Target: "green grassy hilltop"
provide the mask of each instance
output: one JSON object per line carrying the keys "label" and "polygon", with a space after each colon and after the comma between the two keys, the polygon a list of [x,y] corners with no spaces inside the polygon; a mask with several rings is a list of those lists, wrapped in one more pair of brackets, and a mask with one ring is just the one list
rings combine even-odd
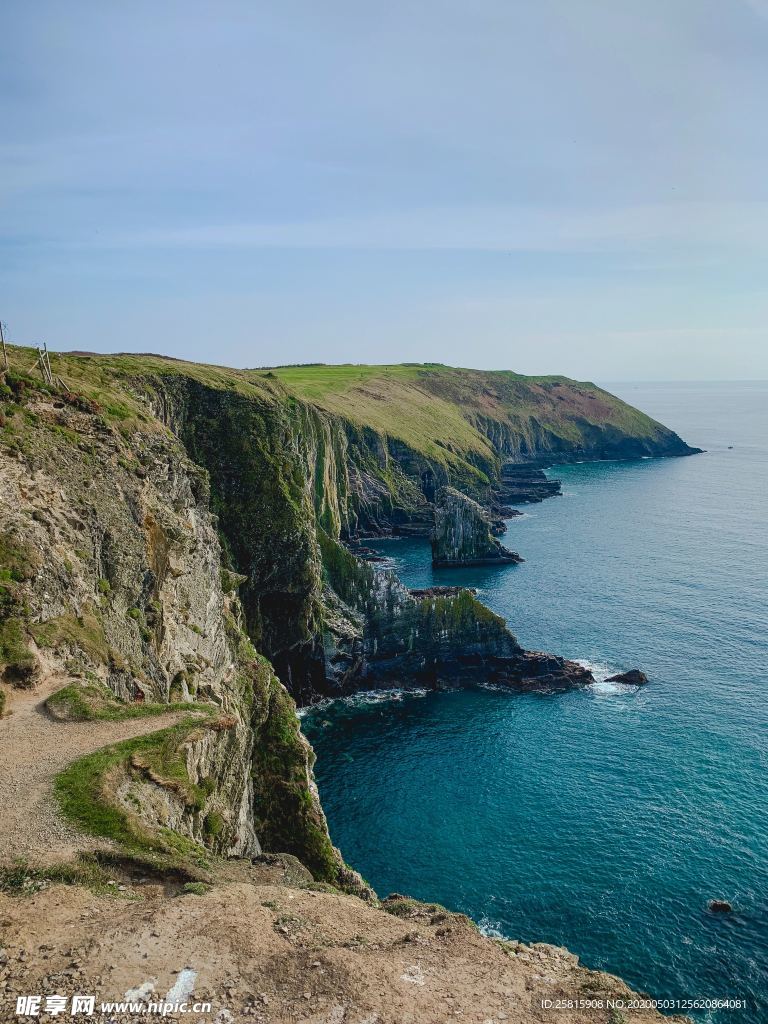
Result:
{"label": "green grassy hilltop", "polygon": [[524,376],[507,370],[489,371],[445,366],[441,364],[319,365],[275,367],[270,371],[297,396],[318,407],[401,440],[418,451],[433,456],[441,451],[486,456],[506,438],[525,455],[548,449],[587,444],[595,430],[663,445],[674,436],[663,425],[592,383],[575,381],[562,376]]}
{"label": "green grassy hilltop", "polygon": [[[54,373],[119,417],[144,416],[142,404],[135,401],[132,381],[159,379],[191,381],[208,389],[227,392],[287,410],[295,400],[389,441],[405,445],[411,452],[456,473],[484,475],[501,458],[556,457],[637,457],[641,455],[681,455],[692,451],[671,430],[596,385],[559,376],[524,376],[508,370],[491,371],[451,367],[440,364],[340,365],[319,364],[238,369],[196,363],[150,354],[100,355],[61,353],[52,356]],[[33,349],[10,347],[12,369],[27,371],[36,358]]]}

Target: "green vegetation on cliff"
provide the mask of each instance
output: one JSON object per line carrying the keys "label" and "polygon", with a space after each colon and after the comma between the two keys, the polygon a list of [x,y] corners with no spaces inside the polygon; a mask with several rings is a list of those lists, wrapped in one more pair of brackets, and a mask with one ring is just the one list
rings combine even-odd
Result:
{"label": "green vegetation on cliff", "polygon": [[396,438],[430,457],[450,461],[457,457],[477,464],[498,454],[525,455],[563,450],[575,445],[587,448],[597,443],[615,443],[622,439],[635,439],[663,449],[669,446],[672,454],[684,454],[685,446],[665,427],[594,384],[556,376],[527,377],[510,371],[485,371],[430,364],[275,367],[272,372],[296,395],[319,407]]}
{"label": "green vegetation on cliff", "polygon": [[57,778],[56,791],[64,813],[88,833],[116,841],[128,851],[175,859],[182,855],[190,855],[199,866],[204,866],[205,851],[191,842],[165,830],[148,829],[139,816],[120,803],[116,795],[118,780],[128,770],[132,758],[153,771],[159,780],[183,789],[193,805],[204,803],[205,793],[190,782],[180,750],[183,742],[198,723],[191,720],[151,734],[107,747],[77,761],[64,770]]}
{"label": "green vegetation on cliff", "polygon": [[301,733],[294,702],[276,678],[265,659],[258,659],[253,666],[254,684],[260,692],[258,720],[254,723],[256,731],[252,769],[256,831],[264,848],[294,854],[307,866],[318,881],[333,883],[338,881],[341,865],[328,836],[327,825],[314,793],[311,776],[314,754]]}
{"label": "green vegetation on cliff", "polygon": [[71,684],[59,690],[46,700],[46,707],[56,718],[66,721],[123,721],[129,719],[151,717],[174,711],[188,711],[197,710],[211,714],[211,706],[186,702],[154,703],[127,703],[116,698],[113,692],[102,683],[90,681]]}
{"label": "green vegetation on cliff", "polygon": [[[100,408],[102,415],[117,422],[148,421],[141,398],[142,383],[152,379],[193,381],[205,388],[279,407],[289,415],[297,410],[296,400],[323,411],[359,431],[371,431],[450,471],[456,484],[464,478],[478,485],[497,468],[499,457],[611,451],[618,457],[645,454],[685,454],[691,451],[671,430],[590,382],[578,382],[562,376],[524,376],[508,370],[488,371],[432,364],[368,365],[311,365],[242,370],[200,364],[153,355],[84,355],[58,354],[53,357],[54,372]],[[34,357],[34,350],[11,347],[12,369],[23,385]]]}
{"label": "green vegetation on cliff", "polygon": [[9,526],[0,537],[0,670],[12,685],[29,682],[44,661],[87,683],[67,686],[51,703],[63,715],[82,720],[130,718],[173,707],[217,706],[216,719],[200,720],[93,754],[72,765],[58,780],[66,812],[86,828],[133,848],[186,857],[263,849],[295,854],[321,882],[355,887],[329,835],[312,777],[313,754],[300,731],[294,703],[354,688],[377,671],[436,679],[460,669],[462,659],[508,658],[520,650],[506,624],[467,592],[413,596],[395,578],[358,559],[346,544],[365,532],[430,532],[435,494],[445,484],[492,504],[504,459],[684,453],[689,450],[673,433],[591,384],[429,365],[315,367],[233,370],[147,355],[52,355],[53,383],[33,371],[34,351],[10,346],[10,372],[0,375],[0,509]]}

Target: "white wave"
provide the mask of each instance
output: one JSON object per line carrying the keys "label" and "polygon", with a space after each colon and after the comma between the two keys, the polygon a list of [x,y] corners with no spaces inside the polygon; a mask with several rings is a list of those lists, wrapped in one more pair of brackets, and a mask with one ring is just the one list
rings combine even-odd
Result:
{"label": "white wave", "polygon": [[603,696],[608,696],[626,694],[635,690],[637,688],[627,684],[623,684],[614,682],[601,681],[597,681],[590,686],[590,690],[595,694]]}
{"label": "white wave", "polygon": [[578,664],[590,671],[596,680],[588,686],[589,691],[596,695],[607,696],[628,695],[636,692],[639,688],[631,684],[607,681],[609,676],[619,673],[620,669],[602,662],[594,662],[587,659],[575,659]]}
{"label": "white wave", "polygon": [[484,680],[477,683],[477,688],[480,689],[492,692],[501,692],[510,693],[511,691],[510,687]]}
{"label": "white wave", "polygon": [[400,701],[410,697],[425,697],[430,691],[425,688],[392,688],[377,690],[363,691],[343,697],[327,698],[311,705],[297,709],[297,715],[300,719],[305,717],[308,713],[314,713],[331,707],[338,704],[342,704],[348,707],[359,707]]}
{"label": "white wave", "polygon": [[501,923],[497,921],[492,921],[487,916],[482,916],[477,923],[479,931],[486,937],[496,939],[511,941],[501,930]]}
{"label": "white wave", "polygon": [[581,658],[575,658],[576,663],[591,672],[597,681],[602,682],[609,676],[618,672],[618,669],[604,662],[593,661],[589,659]]}

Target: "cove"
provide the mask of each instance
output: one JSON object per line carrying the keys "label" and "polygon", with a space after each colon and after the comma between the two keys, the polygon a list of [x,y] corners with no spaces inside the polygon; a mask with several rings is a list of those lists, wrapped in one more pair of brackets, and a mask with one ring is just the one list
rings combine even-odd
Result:
{"label": "cove", "polygon": [[[505,618],[522,643],[589,663],[599,677],[637,665],[652,681],[644,690],[601,683],[584,691],[550,696],[476,690],[458,693],[359,697],[314,709],[304,716],[304,727],[318,755],[316,775],[334,841],[381,894],[397,890],[465,912],[488,930],[522,940],[561,943],[580,955],[587,965],[620,974],[632,986],[663,998],[747,998],[748,1009],[693,1013],[701,1020],[768,1020],[768,817],[768,701],[766,697],[768,545],[764,511],[768,497],[768,386],[761,384],[614,386],[614,391],[708,450],[692,458],[552,467],[565,492],[510,521],[504,541],[524,555],[524,565],[488,569],[432,570],[426,540],[384,540],[375,542],[409,587],[456,583],[476,587],[482,600]],[[712,915],[706,901],[720,896],[734,903],[734,915]]]}

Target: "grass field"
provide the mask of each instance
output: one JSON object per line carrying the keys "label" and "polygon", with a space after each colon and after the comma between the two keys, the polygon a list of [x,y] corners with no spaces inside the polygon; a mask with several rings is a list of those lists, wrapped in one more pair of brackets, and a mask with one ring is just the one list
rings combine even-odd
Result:
{"label": "grass field", "polygon": [[585,426],[607,426],[636,437],[657,437],[663,430],[660,424],[594,385],[558,376],[527,377],[510,371],[487,371],[432,364],[363,365],[314,365],[275,367],[270,371],[298,397],[334,413],[397,438],[430,455],[472,453],[487,457],[493,451],[482,425],[492,421],[506,427],[532,445],[542,430],[575,443],[582,439]]}
{"label": "grass field", "polygon": [[[282,366],[244,370],[196,363],[148,354],[93,355],[58,353],[52,355],[53,372],[74,389],[101,404],[107,415],[121,420],[148,420],[146,407],[133,396],[130,381],[137,378],[187,376],[209,387],[279,403],[294,397],[388,437],[402,441],[412,449],[446,464],[484,465],[498,455],[488,435],[498,434],[497,428],[534,449],[543,435],[579,444],[591,427],[606,428],[627,436],[657,439],[668,432],[659,424],[593,384],[556,376],[527,377],[511,371],[489,371],[451,367],[436,363],[368,365],[364,364]],[[12,370],[28,373],[35,359],[35,350],[10,346]]]}

